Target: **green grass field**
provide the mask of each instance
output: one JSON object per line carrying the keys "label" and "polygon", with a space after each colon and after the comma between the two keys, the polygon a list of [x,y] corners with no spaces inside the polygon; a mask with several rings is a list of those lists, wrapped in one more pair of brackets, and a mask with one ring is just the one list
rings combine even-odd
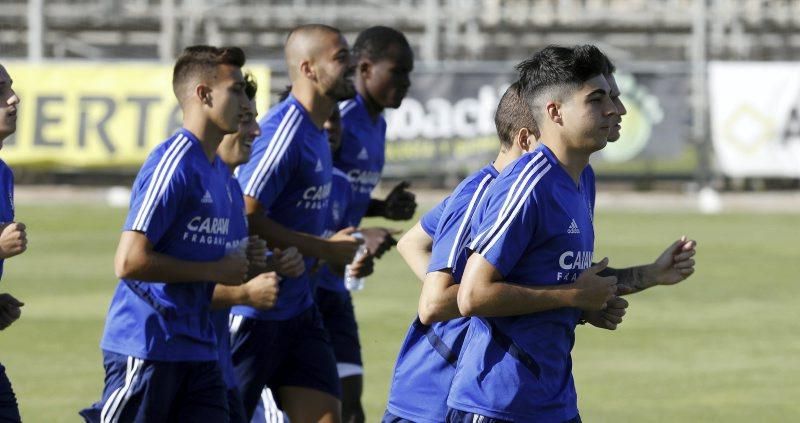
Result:
{"label": "green grass field", "polygon": [[[609,256],[613,267],[639,264],[654,259],[673,238],[685,233],[699,241],[697,273],[678,287],[659,288],[631,297],[627,320],[616,333],[580,327],[573,355],[582,416],[586,422],[707,422],[792,421],[800,416],[800,328],[797,238],[800,233],[800,215],[769,215],[623,214],[598,211],[596,257]],[[7,367],[20,403],[24,420],[31,422],[79,421],[76,411],[98,399],[104,382],[98,343],[106,310],[116,282],[113,276],[112,258],[125,211],[101,206],[77,205],[43,206],[19,205],[16,213],[29,227],[30,249],[26,254],[8,261],[0,292],[10,292],[26,303],[21,320],[0,334],[0,361]],[[364,291],[355,294],[366,368],[364,402],[370,422],[378,421],[383,411],[394,360],[407,326],[415,315],[418,284],[395,252],[382,259]]]}

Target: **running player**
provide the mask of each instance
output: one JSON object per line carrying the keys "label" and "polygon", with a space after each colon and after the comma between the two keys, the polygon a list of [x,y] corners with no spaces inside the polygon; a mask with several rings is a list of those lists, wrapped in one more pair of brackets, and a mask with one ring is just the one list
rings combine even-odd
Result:
{"label": "running player", "polygon": [[[339,101],[352,97],[356,93],[349,77],[353,70],[346,40],[336,28],[314,24],[297,27],[287,38],[285,49],[287,65],[292,84],[291,95],[273,108],[261,124],[261,136],[254,141],[252,160],[239,168],[238,178],[244,192],[251,233],[259,235],[274,247],[296,246],[306,258],[306,269],[310,268],[315,257],[335,266],[344,266],[352,261],[358,246],[358,241],[349,235],[355,228],[348,228],[329,238],[322,237],[328,212],[332,175],[332,161],[324,124]],[[264,385],[277,394],[279,404],[293,421],[340,421],[339,384],[334,356],[318,312],[313,302],[312,290],[307,272],[298,278],[284,278],[280,286],[281,294],[273,310],[264,311],[242,306],[234,307],[231,328],[234,366],[246,411],[251,418]]]}
{"label": "running player", "polygon": [[266,243],[256,236],[248,236],[248,230],[244,207],[244,197],[238,182],[233,176],[234,169],[249,160],[252,142],[260,133],[260,128],[255,118],[257,114],[255,99],[257,88],[255,80],[251,74],[245,74],[245,90],[249,99],[249,110],[244,114],[237,133],[225,135],[218,149],[218,154],[229,170],[229,187],[233,205],[229,234],[229,241],[226,246],[228,252],[240,249],[242,245],[247,244],[247,254],[250,265],[249,279],[247,283],[237,286],[217,285],[214,290],[212,319],[215,327],[218,343],[220,366],[227,389],[231,423],[247,422],[246,415],[234,374],[230,346],[228,323],[231,306],[243,304],[259,309],[268,309],[274,306],[278,293],[278,279],[276,273],[266,271],[274,267],[283,274],[296,277],[304,272],[304,263],[301,256],[295,250],[279,251],[273,257],[281,256],[273,262],[279,266],[268,266]]}
{"label": "running player", "polygon": [[395,187],[385,200],[371,199],[371,193],[380,180],[385,160],[386,123],[382,115],[385,109],[399,107],[411,84],[409,76],[413,68],[413,52],[405,36],[394,28],[375,26],[360,32],[353,46],[353,54],[357,63],[355,77],[356,97],[339,104],[343,125],[342,147],[334,154],[334,165],[346,173],[350,179],[354,193],[354,212],[357,217],[376,216],[394,220],[408,220],[413,216],[416,206],[413,194],[407,191],[408,183],[402,183]]}
{"label": "running player", "polygon": [[[355,98],[341,102],[339,106],[343,129],[341,146],[333,152],[334,167],[348,175],[352,188],[353,200],[350,207],[353,226],[358,226],[364,216],[377,216],[395,220],[407,220],[413,216],[416,206],[414,195],[406,190],[408,184],[404,182],[396,186],[384,200],[370,198],[372,192],[380,180],[385,160],[386,124],[382,114],[385,109],[399,107],[410,86],[409,75],[413,68],[413,52],[404,35],[395,29],[383,26],[373,26],[361,32],[353,45],[353,54],[356,61],[355,86],[357,93]],[[323,273],[329,282],[321,284],[317,294],[335,349],[342,390],[342,420],[347,423],[359,423],[365,421],[361,398],[363,387],[363,368],[357,327],[350,294],[344,287],[342,279],[336,281],[328,274]],[[389,230],[382,228],[362,228],[361,232],[371,254],[378,258],[395,243]]]}
{"label": "running player", "polygon": [[[477,206],[488,187],[500,171],[536,145],[537,128],[529,109],[519,95],[517,83],[510,86],[502,98],[495,115],[496,128],[502,146],[495,161],[464,180],[449,197],[436,227],[431,257],[419,302],[419,317],[411,326],[401,349],[396,366],[384,422],[443,422],[447,412],[446,400],[455,370],[455,364],[469,324],[469,318],[461,318],[456,301],[458,285],[465,258],[461,251],[469,239],[469,225]],[[620,300],[607,310],[610,319],[622,318],[627,302]]]}
{"label": "running player", "polygon": [[[4,161],[0,160],[0,278],[2,278],[4,260],[23,253],[27,248],[27,237],[25,225],[21,222],[15,222],[14,207],[14,176],[11,170]],[[21,101],[12,88],[13,81],[5,68],[0,64],[0,149],[4,140],[15,132],[16,127],[17,107]],[[0,364],[0,420],[18,423],[21,419],[16,398],[4,367]],[[1,293],[0,298],[0,330],[5,329],[20,317],[22,303],[8,293]]]}
{"label": "running player", "polygon": [[217,343],[210,315],[210,306],[214,282],[233,285],[242,284],[249,265],[243,253],[226,254],[232,205],[228,190],[228,169],[215,154],[223,136],[237,131],[239,122],[248,105],[241,68],[245,60],[242,50],[235,47],[222,48],[196,46],[185,49],[174,66],[173,89],[184,114],[183,127],[153,151],[143,165],[134,183],[130,208],[115,258],[115,270],[120,280],[110,306],[101,343],[106,374],[102,400],[92,408],[81,413],[88,421],[228,421],[229,415],[225,386],[219,369]]}

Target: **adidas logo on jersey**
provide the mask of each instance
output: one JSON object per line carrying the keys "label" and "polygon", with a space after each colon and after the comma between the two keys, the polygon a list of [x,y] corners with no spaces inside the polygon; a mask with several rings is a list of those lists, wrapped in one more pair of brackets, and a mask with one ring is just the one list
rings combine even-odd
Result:
{"label": "adidas logo on jersey", "polygon": [[211,204],[213,203],[213,199],[209,191],[207,189],[204,195],[201,200],[201,203],[206,204]]}
{"label": "adidas logo on jersey", "polygon": [[577,224],[573,218],[572,221],[567,231],[568,234],[580,234],[580,231]]}
{"label": "adidas logo on jersey", "polygon": [[321,162],[322,161],[318,159],[315,170],[315,172],[322,172],[323,170],[323,166]]}
{"label": "adidas logo on jersey", "polygon": [[362,149],[358,155],[357,158],[359,160],[368,160],[369,158],[368,152],[367,151],[365,147],[362,147]]}

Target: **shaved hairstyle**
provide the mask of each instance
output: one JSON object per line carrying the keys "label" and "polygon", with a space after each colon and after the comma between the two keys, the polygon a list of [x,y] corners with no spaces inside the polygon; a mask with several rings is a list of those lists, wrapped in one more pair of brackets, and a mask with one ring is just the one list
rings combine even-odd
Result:
{"label": "shaved hairstyle", "polygon": [[531,106],[535,118],[540,119],[544,118],[543,111],[545,104],[551,100],[561,101],[582,86],[584,82],[598,75],[609,75],[610,60],[596,47],[592,45],[580,45],[572,47],[549,46],[537,52],[529,59],[522,62],[516,66],[519,76],[520,94]]}
{"label": "shaved hairstyle", "polygon": [[318,54],[318,44],[313,42],[313,38],[320,34],[331,34],[342,35],[339,29],[323,24],[307,24],[296,27],[292,30],[287,37],[285,44],[285,57],[290,77],[293,81],[296,78],[297,66],[302,60],[313,58]]}
{"label": "shaved hairstyle", "polygon": [[245,55],[242,49],[235,47],[224,47],[220,48],[206,45],[198,45],[185,48],[177,60],[173,70],[173,91],[178,101],[182,104],[186,96],[190,95],[189,91],[196,83],[213,81],[216,77],[218,65],[229,65],[241,68],[245,62]]}
{"label": "shaved hairstyle", "polygon": [[525,128],[529,130],[532,135],[539,131],[532,112],[528,104],[522,98],[520,91],[519,83],[515,81],[506,91],[502,97],[496,111],[494,119],[497,133],[503,149],[508,149],[513,145],[515,136],[521,129]]}

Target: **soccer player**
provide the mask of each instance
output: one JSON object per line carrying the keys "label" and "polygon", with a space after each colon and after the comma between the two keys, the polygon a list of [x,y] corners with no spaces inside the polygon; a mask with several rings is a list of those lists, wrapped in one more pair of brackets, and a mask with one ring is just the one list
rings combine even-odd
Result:
{"label": "soccer player", "polygon": [[[406,190],[409,184],[403,182],[394,187],[385,200],[371,198],[372,192],[380,180],[385,160],[386,124],[382,114],[385,109],[399,107],[410,86],[409,75],[413,68],[413,52],[404,35],[395,29],[383,26],[375,26],[366,29],[359,34],[352,49],[356,65],[355,79],[356,97],[339,103],[343,130],[341,146],[333,153],[334,166],[346,174],[352,186],[353,198],[350,207],[353,225],[358,226],[363,217],[377,216],[395,220],[406,220],[412,217],[416,208],[415,196]],[[363,387],[363,370],[358,333],[351,297],[339,280],[323,285],[318,293],[319,301],[337,353],[337,364],[342,387],[342,413],[344,422],[357,423],[365,421],[361,398]],[[383,228],[362,228],[361,232],[371,254],[378,258],[395,243],[391,231]]]}
{"label": "soccer player", "polygon": [[[306,268],[310,269],[315,258],[333,265],[343,267],[352,261],[359,244],[350,234],[355,228],[348,228],[329,238],[322,237],[328,212],[332,177],[332,160],[324,125],[338,102],[356,94],[350,76],[353,70],[347,43],[339,31],[329,26],[314,24],[297,27],[288,36],[285,47],[286,60],[292,85],[290,97],[273,108],[261,123],[261,136],[254,141],[252,159],[240,168],[238,178],[243,189],[251,232],[265,239],[272,247],[296,246],[306,258]],[[313,298],[308,272],[297,278],[283,278],[280,287],[280,295],[274,308],[268,311],[241,306],[234,307],[231,328],[234,366],[245,408],[250,418],[265,384],[277,394],[279,404],[293,421],[340,421],[339,383],[334,356]]]}
{"label": "soccer player", "polygon": [[374,26],[360,32],[353,46],[353,54],[357,64],[355,75],[356,96],[351,100],[344,101],[339,105],[343,126],[342,145],[334,156],[334,165],[346,173],[350,179],[355,196],[354,209],[357,217],[376,216],[394,220],[408,220],[413,216],[416,206],[414,195],[406,190],[408,184],[404,182],[395,187],[385,200],[371,199],[371,193],[380,180],[385,160],[385,146],[386,124],[382,114],[385,109],[399,107],[411,84],[409,76],[413,68],[413,52],[406,38],[400,31],[384,26]]}
{"label": "soccer player", "polygon": [[[459,312],[473,317],[448,400],[448,422],[483,421],[580,421],[571,370],[570,351],[574,341],[574,329],[582,315],[582,309],[600,310],[617,292],[616,278],[598,276],[608,265],[607,258],[592,266],[593,235],[594,176],[588,161],[591,154],[605,146],[611,128],[619,123],[619,112],[610,96],[611,90],[605,76],[608,72],[607,58],[592,45],[572,48],[547,47],[519,66],[522,97],[530,104],[541,133],[540,146],[507,167],[488,191],[478,209],[472,230],[471,251],[458,292]],[[678,272],[671,261],[656,275],[656,281]],[[526,286],[548,286],[534,296]],[[582,292],[575,288],[588,285],[593,287]]]}
{"label": "soccer player", "polygon": [[155,148],[143,165],[134,183],[129,211],[115,257],[115,271],[120,280],[111,302],[101,343],[106,374],[102,401],[81,413],[88,421],[203,421],[228,422],[229,414],[225,385],[220,372],[216,337],[211,319],[210,308],[214,283],[240,285],[247,274],[248,262],[243,252],[226,254],[233,205],[228,189],[228,169],[215,153],[224,135],[236,132],[248,104],[242,72],[245,56],[241,49],[234,47],[193,46],[185,49],[176,62],[173,73],[173,90],[183,111],[183,127],[166,141]]}
{"label": "soccer player", "polygon": [[[465,260],[462,250],[470,238],[469,225],[479,202],[494,179],[506,166],[536,146],[536,124],[528,107],[520,97],[518,83],[513,83],[502,97],[494,116],[501,147],[496,160],[467,178],[450,195],[438,220],[433,239],[432,251],[419,302],[419,317],[411,326],[401,349],[396,366],[384,422],[443,422],[447,412],[446,400],[455,370],[455,364],[469,324],[469,319],[461,317],[456,300],[458,284]],[[620,318],[627,303],[622,300],[608,311],[611,319]]]}
{"label": "soccer player", "polygon": [[[231,306],[243,304],[259,309],[268,309],[273,307],[278,295],[278,278],[275,272],[268,272],[266,243],[256,236],[248,236],[248,230],[244,207],[244,197],[238,182],[233,176],[234,169],[249,160],[252,142],[260,133],[260,128],[256,120],[257,112],[255,100],[257,86],[252,74],[245,74],[245,90],[249,100],[249,110],[244,114],[239,126],[239,131],[225,136],[218,149],[218,154],[229,170],[229,188],[233,204],[229,234],[229,241],[226,246],[228,252],[240,249],[242,245],[247,245],[247,254],[250,265],[249,281],[242,285],[236,286],[216,285],[212,302],[212,317],[217,336],[220,366],[226,385],[231,422],[248,422],[234,374],[230,347],[228,322]],[[283,252],[279,250],[273,255],[275,268],[283,274],[296,277],[304,272],[304,262],[294,248]]]}
{"label": "soccer player", "polygon": [[[0,160],[0,278],[2,278],[4,260],[25,252],[27,248],[27,235],[25,225],[21,222],[15,222],[14,207],[14,177],[11,170],[4,161]],[[21,101],[12,88],[13,81],[6,69],[0,64],[0,149],[4,140],[15,132],[16,128],[17,108]],[[21,421],[17,401],[4,367],[0,364],[0,420],[14,422]],[[0,297],[0,330],[5,329],[20,317],[23,304],[10,294],[4,292]]]}

